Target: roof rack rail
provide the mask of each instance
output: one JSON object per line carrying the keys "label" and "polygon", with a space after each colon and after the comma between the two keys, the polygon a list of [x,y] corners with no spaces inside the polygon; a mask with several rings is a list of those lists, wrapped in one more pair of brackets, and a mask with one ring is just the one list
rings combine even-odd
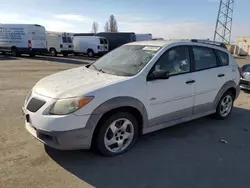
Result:
{"label": "roof rack rail", "polygon": [[220,47],[227,49],[226,44],[222,42],[219,42],[207,40],[192,39],[189,41],[194,42],[208,44]]}

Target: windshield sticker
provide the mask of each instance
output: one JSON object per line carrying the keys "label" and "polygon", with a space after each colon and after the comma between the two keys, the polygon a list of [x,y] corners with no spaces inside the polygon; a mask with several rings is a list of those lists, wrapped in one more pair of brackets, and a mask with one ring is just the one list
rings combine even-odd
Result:
{"label": "windshield sticker", "polygon": [[146,46],[141,50],[150,51],[158,51],[160,48],[161,47],[153,46]]}

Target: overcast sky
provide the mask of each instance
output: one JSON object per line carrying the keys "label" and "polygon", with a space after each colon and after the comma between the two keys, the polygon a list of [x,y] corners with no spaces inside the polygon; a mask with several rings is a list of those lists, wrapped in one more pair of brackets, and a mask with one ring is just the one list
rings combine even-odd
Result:
{"label": "overcast sky", "polygon": [[[216,19],[219,5],[219,0],[90,0],[21,0],[0,0],[0,23],[34,23],[44,25],[48,31],[77,32],[90,32],[92,23],[95,20],[99,25],[99,31],[103,31],[105,21],[107,21],[110,14],[114,14],[118,23],[119,31],[133,31],[137,33],[152,33],[154,37],[175,38],[212,38],[214,32]],[[236,0],[235,5],[233,28],[233,37],[241,35],[250,35],[250,0]]]}

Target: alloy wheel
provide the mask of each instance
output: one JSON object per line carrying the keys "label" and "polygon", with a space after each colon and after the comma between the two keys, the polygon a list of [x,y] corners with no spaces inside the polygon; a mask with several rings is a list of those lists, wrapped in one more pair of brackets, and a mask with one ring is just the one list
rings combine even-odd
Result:
{"label": "alloy wheel", "polygon": [[220,112],[221,116],[225,117],[228,116],[231,111],[233,103],[233,100],[231,95],[226,95],[222,100],[220,106]]}
{"label": "alloy wheel", "polygon": [[133,139],[134,135],[134,126],[131,121],[125,118],[120,118],[122,119],[118,119],[111,123],[106,132],[104,136],[104,144],[107,150],[108,150],[113,153],[117,153],[122,151],[126,149],[130,144]]}

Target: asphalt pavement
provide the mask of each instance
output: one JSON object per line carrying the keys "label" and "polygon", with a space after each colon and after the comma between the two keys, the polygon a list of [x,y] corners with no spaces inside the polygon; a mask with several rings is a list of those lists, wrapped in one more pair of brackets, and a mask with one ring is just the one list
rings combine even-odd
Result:
{"label": "asphalt pavement", "polygon": [[[25,57],[17,58],[0,55],[0,163],[0,188],[7,188],[64,188],[91,187],[118,188],[189,188],[245,188],[250,187],[250,112],[250,94],[242,91],[240,96],[235,103],[235,107],[230,117],[224,121],[220,121],[207,117],[149,134],[141,137],[133,149],[123,155],[111,158],[103,157],[89,151],[59,151],[46,147],[31,136],[24,128],[24,118],[21,111],[25,96],[34,84],[40,79],[55,72],[83,65],[95,61],[91,59],[71,56],[67,57],[46,57],[40,56],[33,58]],[[236,58],[239,65],[250,63],[250,58]]]}

